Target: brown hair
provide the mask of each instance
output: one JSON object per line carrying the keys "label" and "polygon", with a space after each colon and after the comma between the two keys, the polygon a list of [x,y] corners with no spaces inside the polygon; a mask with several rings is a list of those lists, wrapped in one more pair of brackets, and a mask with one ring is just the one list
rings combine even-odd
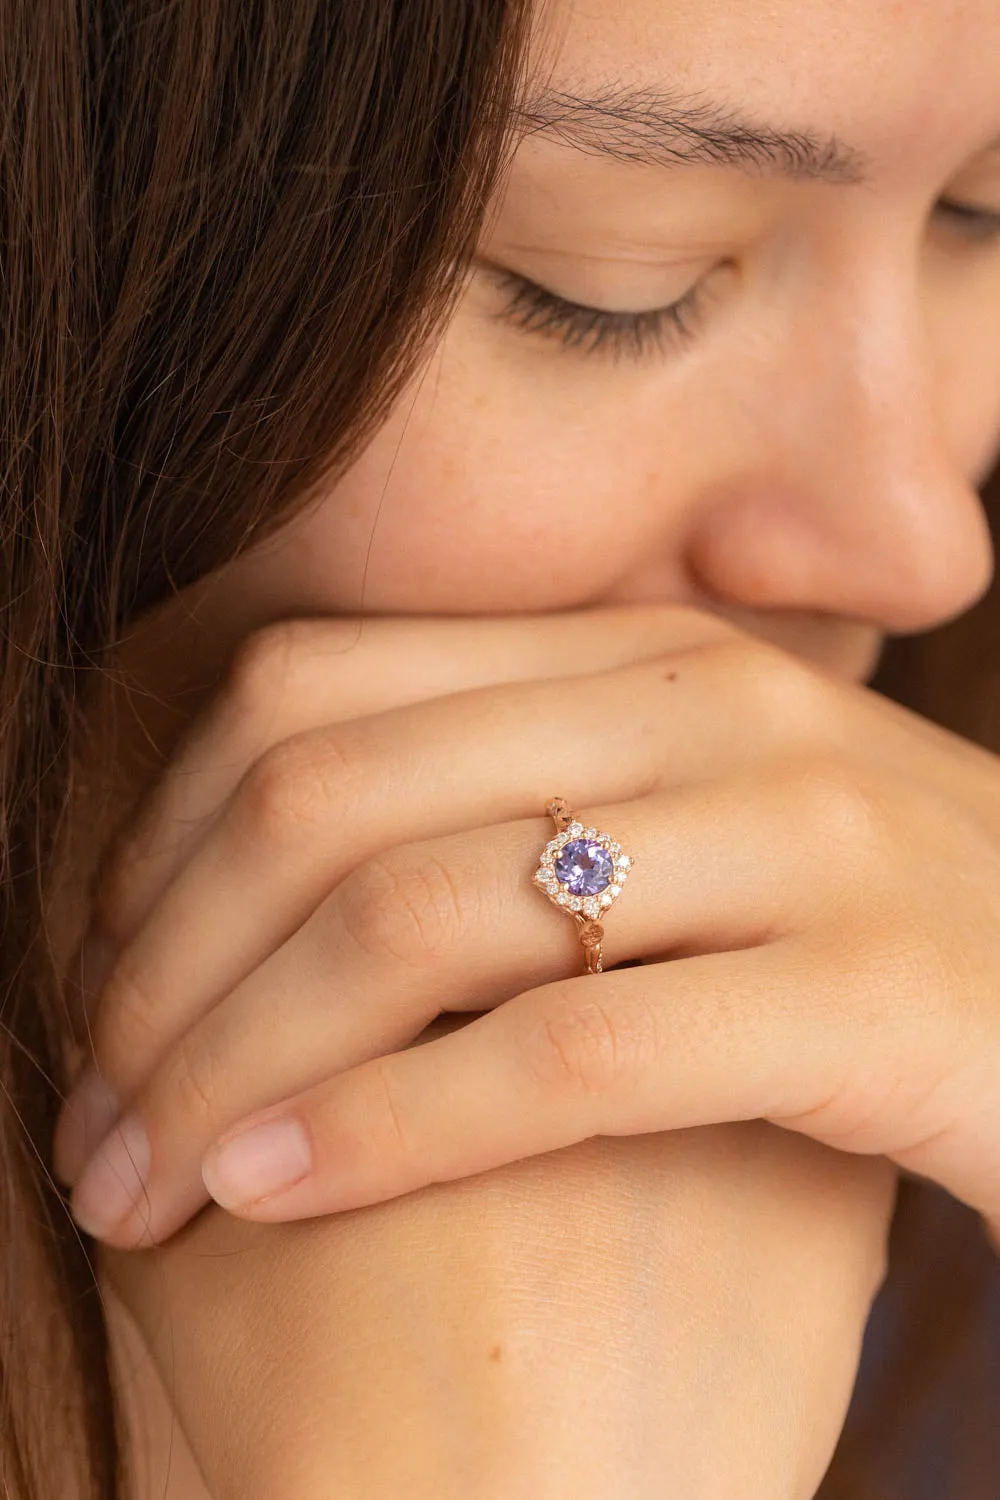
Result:
{"label": "brown hair", "polygon": [[[343,464],[378,421],[447,306],[500,162],[525,32],[522,0],[102,0],[13,0],[0,29],[0,232],[3,636],[0,658],[0,978],[3,988],[0,1242],[6,1259],[0,1302],[0,1480],[8,1500],[112,1500],[126,1492],[102,1313],[91,1260],[45,1167],[63,1090],[65,1014],[42,932],[43,890],[69,800],[81,685],[132,617],[213,569],[287,517],[320,473]],[[895,1341],[849,1421],[820,1494],[823,1500],[911,1500],[928,1411],[943,1401],[961,1500],[992,1500],[1000,1487],[999,1426],[988,1411],[1000,1381],[984,1311],[996,1262],[972,1215],[932,1189],[904,1182],[894,1228],[889,1282],[880,1300]],[[1000,741],[996,675],[1000,670],[1000,613],[993,599],[947,632],[889,648],[879,686],[985,743]],[[54,1469],[53,1429],[58,1430],[64,1468]]]}
{"label": "brown hair", "polygon": [[321,471],[342,464],[385,409],[448,303],[494,182],[524,47],[521,0],[13,0],[0,25],[0,415],[2,419],[0,732],[0,978],[3,1002],[0,1239],[5,1263],[0,1292],[0,1479],[6,1500],[115,1500],[126,1484],[109,1373],[106,1333],[90,1257],[47,1170],[54,1122],[64,1089],[66,1013],[43,933],[44,889],[69,801],[81,688],[129,619],[220,564],[286,516]]}

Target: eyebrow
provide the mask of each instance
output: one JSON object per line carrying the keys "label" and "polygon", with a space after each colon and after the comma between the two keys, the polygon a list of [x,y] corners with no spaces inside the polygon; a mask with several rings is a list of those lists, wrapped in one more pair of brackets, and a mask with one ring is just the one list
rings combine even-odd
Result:
{"label": "eyebrow", "polygon": [[667,167],[696,164],[734,168],[753,174],[854,185],[865,180],[864,156],[832,135],[824,135],[807,130],[783,130],[749,120],[724,107],[698,98],[687,100],[650,89],[626,89],[616,85],[590,97],[548,89],[526,100],[518,110],[519,137],[543,134],[590,155],[609,157],[617,161]]}

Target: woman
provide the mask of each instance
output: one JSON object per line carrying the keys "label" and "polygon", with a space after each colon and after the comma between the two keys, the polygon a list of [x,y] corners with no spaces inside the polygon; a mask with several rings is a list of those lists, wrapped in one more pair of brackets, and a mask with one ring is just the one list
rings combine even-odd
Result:
{"label": "woman", "polygon": [[3,1483],[13,1497],[120,1495],[104,1295],[47,1170],[54,1119],[65,1087],[68,1028],[36,874],[45,868],[72,893],[86,860],[71,870],[53,855],[72,785],[77,688],[87,689],[95,664],[144,609],[231,556],[241,541],[273,524],[276,511],[375,422],[450,290],[451,264],[475,231],[492,174],[519,52],[514,7],[485,0],[452,9],[414,3],[376,6],[246,3],[74,7],[32,2],[8,7],[0,31],[3,250],[4,908],[5,1255]]}
{"label": "woman", "polygon": [[[669,828],[685,861],[675,866],[673,927],[623,928],[626,948],[616,953],[610,914],[608,961],[646,959],[641,984],[670,982],[657,958],[761,953],[766,928],[785,916],[797,856],[795,888],[819,921],[850,892],[836,857],[818,867],[810,835],[855,848],[862,804],[813,776],[811,818],[796,828],[787,811],[801,806],[788,759],[768,801],[744,762],[733,782],[733,748],[787,750],[834,701],[855,740],[868,726],[884,758],[905,754],[879,716],[852,688],[870,676],[886,634],[918,632],[966,611],[984,591],[992,567],[975,486],[991,461],[1000,427],[1000,346],[990,325],[998,301],[996,21],[987,5],[957,12],[928,1],[902,35],[897,13],[820,5],[804,20],[791,7],[618,7],[612,16],[551,6],[540,15],[520,121],[530,128],[446,335],[390,407],[367,412],[386,418],[346,468],[343,449],[327,435],[331,410],[346,434],[353,382],[295,364],[316,349],[300,290],[323,258],[307,241],[298,283],[261,257],[259,297],[240,285],[233,323],[205,342],[212,309],[229,293],[219,217],[204,212],[206,138],[198,126],[221,119],[225,146],[282,163],[278,184],[316,184],[320,197],[303,218],[270,190],[252,202],[251,224],[260,213],[287,246],[290,224],[327,231],[332,183],[343,193],[342,244],[353,251],[360,226],[375,264],[393,226],[414,223],[397,199],[357,190],[349,159],[303,162],[299,111],[311,95],[292,91],[274,133],[248,132],[197,76],[202,92],[169,103],[146,157],[130,133],[131,158],[149,170],[151,201],[163,205],[151,242],[125,211],[114,217],[111,245],[135,277],[136,265],[155,268],[120,331],[100,325],[100,378],[73,394],[110,393],[86,448],[74,431],[65,465],[40,448],[65,485],[65,469],[85,476],[80,517],[66,534],[93,548],[83,561],[68,551],[68,639],[96,652],[120,622],[92,621],[91,581],[107,528],[124,525],[136,549],[113,577],[130,627],[116,658],[123,700],[87,703],[91,744],[73,789],[48,930],[67,948],[97,827],[106,837],[123,807],[93,809],[85,798],[140,790],[203,704],[215,674],[249,635],[221,708],[210,709],[118,854],[99,906],[114,950],[83,982],[102,992],[95,1040],[101,1075],[134,1109],[132,1126],[115,1135],[134,1167],[150,1144],[159,1177],[144,1185],[143,1222],[162,1240],[206,1200],[196,1172],[212,1139],[261,1106],[414,1039],[454,975],[454,1010],[574,975],[575,944],[540,946],[556,914],[540,903],[504,912],[506,870],[517,868],[514,835],[475,930],[452,967],[438,891],[402,943],[399,892],[420,872],[403,868],[398,847],[539,816],[524,804],[525,751],[540,757],[534,736],[548,695],[575,730],[557,760],[581,786],[603,760],[604,793],[583,792],[609,816],[635,792],[628,751],[655,742],[682,786],[726,787],[715,845],[700,817],[677,837],[679,803],[644,809],[651,853],[662,859]],[[816,1430],[771,1471],[723,1467],[700,1477],[730,1494],[794,1472],[794,1491],[811,1494],[825,1465],[859,1312],[875,1281],[891,1186],[888,1140],[869,1146],[875,1161],[758,1134],[791,1167],[772,1220],[786,1228],[796,1165],[840,1194],[844,1243],[826,1240],[819,1261],[854,1277],[821,1342],[833,1373],[798,1430]],[[212,555],[192,561],[192,518],[178,499],[253,475],[251,522],[274,500],[307,496],[312,504],[210,576],[236,547],[248,512],[227,527],[212,513]],[[919,851],[928,912],[941,904],[965,952],[981,909],[946,905],[968,843],[967,807],[958,794]],[[305,1213],[376,1202],[418,1184],[354,1130],[359,1180],[352,1201],[331,1199],[329,1173]],[[374,1000],[348,1015],[337,1056],[318,1053],[301,997],[326,1001],[332,956],[352,996]],[[507,1140],[507,1156],[438,1163],[423,1180],[457,1176],[587,1136],[657,1130],[685,1120],[653,1121],[648,1113],[560,1138]],[[331,833],[310,843],[317,777],[358,775],[354,819],[332,866]],[[80,1224],[114,1244],[119,1209],[106,1150],[73,1194]],[[330,662],[346,652],[344,629],[265,629],[292,614],[404,615],[363,630],[360,659],[345,672]],[[232,40],[220,24],[171,33],[178,76]],[[983,1161],[962,1148],[950,1154],[945,1184],[985,1211]],[[303,33],[263,27],[263,56],[306,68]],[[686,737],[667,734],[651,680],[677,683]],[[91,1128],[57,1142],[64,1177],[77,1175],[98,1139]],[[926,742],[978,786],[996,772],[929,734]],[[816,1135],[865,1150],[858,1107],[840,1122],[826,1118]],[[361,781],[360,767],[390,767],[395,822],[371,801],[379,780]],[[603,669],[601,726],[583,724],[588,685],[572,681]],[[175,341],[135,353],[152,303]],[[798,981],[832,978],[829,927]],[[262,1493],[305,1493],[301,1476],[266,1470]],[[626,1474],[624,1493],[654,1493],[656,1465]],[[748,1077],[746,1032],[734,1050],[727,1088]],[[812,670],[793,675],[784,652],[749,651],[747,637],[772,641]],[[821,1101],[807,1094],[784,1110],[798,1128]],[[247,386],[262,368],[288,374],[289,388]],[[117,1259],[119,1284],[135,1288],[137,1256]],[[402,767],[377,735],[399,725]],[[239,1027],[229,1024],[223,999],[240,984]],[[226,159],[219,180],[240,185],[243,158]],[[299,406],[322,374],[324,411]],[[113,64],[116,47],[150,45],[115,31],[106,41]],[[374,228],[358,206],[381,202],[389,215]],[[254,882],[262,848],[269,859],[265,901]],[[30,637],[30,657],[51,660],[49,637]],[[661,1428],[652,1458],[672,1453],[676,1435]],[[189,587],[158,611],[166,579]],[[694,664],[709,664],[708,690],[699,702]],[[339,330],[339,357],[368,327]],[[427,627],[421,615],[455,615],[450,630]],[[288,315],[301,317],[303,340],[286,343]],[[738,1100],[724,1121],[766,1112]],[[100,99],[112,137],[120,101]],[[275,78],[255,75],[261,99],[274,99]],[[411,58],[398,34],[382,57]],[[675,914],[694,859],[690,906]],[[177,1402],[189,1430],[207,1416]],[[944,62],[954,94],[933,93]],[[354,741],[327,727],[358,719]],[[430,796],[459,763],[446,800]],[[506,627],[466,616],[516,616]],[[385,307],[401,271],[386,271]]]}

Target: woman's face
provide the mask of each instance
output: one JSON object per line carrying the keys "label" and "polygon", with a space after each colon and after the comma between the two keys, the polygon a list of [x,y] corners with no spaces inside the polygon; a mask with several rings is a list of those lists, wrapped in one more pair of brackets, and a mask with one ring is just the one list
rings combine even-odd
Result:
{"label": "woman's face", "polygon": [[224,586],[270,616],[302,612],[493,613],[649,600],[700,605],[845,675],[869,676],[884,634],[923,631],[966,609],[988,586],[993,561],[977,488],[993,459],[1000,433],[1000,7],[995,0],[597,0],[554,0],[539,27],[531,132],[523,142],[462,299],[441,343],[355,466],[308,512],[230,571]]}

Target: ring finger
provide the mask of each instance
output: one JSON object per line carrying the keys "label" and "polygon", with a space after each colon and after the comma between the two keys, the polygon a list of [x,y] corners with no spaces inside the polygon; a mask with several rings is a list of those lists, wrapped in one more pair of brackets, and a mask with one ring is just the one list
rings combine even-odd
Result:
{"label": "ring finger", "polygon": [[[167,1238],[208,1200],[199,1168],[206,1147],[235,1122],[370,1058],[405,1047],[442,1010],[487,1009],[517,994],[579,972],[582,961],[575,931],[530,885],[542,839],[535,819],[398,847],[350,873],[298,932],[174,1045],[95,1155],[74,1193],[73,1210],[84,1228],[125,1248]],[[721,787],[696,786],[586,812],[587,821],[608,832],[636,857],[637,872],[608,921],[607,961],[755,947],[777,939],[802,914],[804,886],[794,825],[800,820],[785,777],[768,786],[736,779]]]}

